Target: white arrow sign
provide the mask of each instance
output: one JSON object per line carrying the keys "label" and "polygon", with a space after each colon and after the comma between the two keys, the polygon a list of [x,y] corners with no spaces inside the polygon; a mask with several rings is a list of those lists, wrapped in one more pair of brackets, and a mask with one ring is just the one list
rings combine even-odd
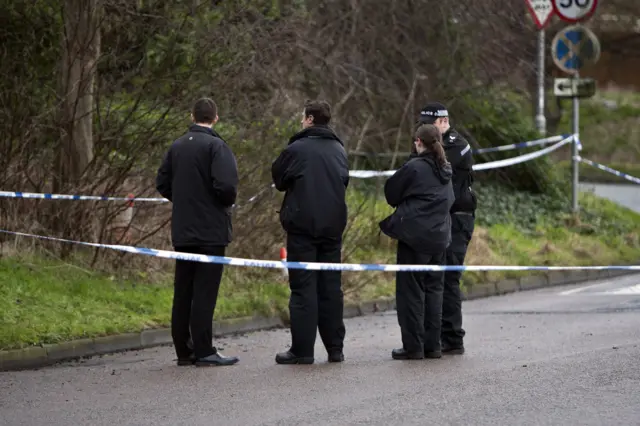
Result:
{"label": "white arrow sign", "polygon": [[561,19],[567,22],[574,23],[582,21],[590,17],[594,14],[598,4],[598,0],[552,0],[553,8]]}
{"label": "white arrow sign", "polygon": [[528,8],[532,16],[537,27],[541,30],[547,26],[554,12],[552,0],[525,0]]}

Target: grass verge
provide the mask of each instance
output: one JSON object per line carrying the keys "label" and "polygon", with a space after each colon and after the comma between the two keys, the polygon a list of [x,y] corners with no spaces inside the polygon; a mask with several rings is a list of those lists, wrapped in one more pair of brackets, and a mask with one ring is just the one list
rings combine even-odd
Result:
{"label": "grass verge", "polygon": [[[172,293],[171,276],[160,276],[154,284],[138,284],[133,281],[122,281],[112,276],[84,270],[76,266],[42,258],[23,256],[0,257],[0,350],[141,330],[147,328],[165,327],[169,324]],[[483,207],[478,213],[478,223],[466,262],[470,265],[577,265],[637,263],[640,258],[640,215],[590,194],[581,194],[582,215],[578,219],[555,211],[550,200],[500,191],[495,188],[484,188],[479,195],[495,194],[493,198],[484,198]],[[235,267],[227,267],[216,312],[216,319],[256,315],[286,315],[289,291],[286,283],[279,277],[280,271],[266,271],[262,274]],[[359,212],[352,225],[353,229],[371,236],[368,241],[360,240],[356,250],[350,250],[355,244],[345,240],[345,262],[394,263],[396,246],[390,240],[377,234],[377,222],[390,212],[390,208],[374,198],[351,196],[351,210]],[[394,295],[394,275],[387,273],[349,273],[344,274],[346,298],[352,302]],[[518,274],[501,272],[479,273],[464,274],[464,286],[518,276]]]}
{"label": "grass verge", "polygon": [[[613,164],[637,164],[640,160],[640,133],[638,124],[640,123],[640,94],[626,91],[602,90],[594,98],[582,100],[580,104],[580,137],[583,147],[580,154],[585,158],[616,168]],[[572,128],[571,121],[571,100],[563,101],[565,111],[558,126],[558,133],[570,133]],[[570,150],[561,150],[551,156],[560,159],[570,159]]]}

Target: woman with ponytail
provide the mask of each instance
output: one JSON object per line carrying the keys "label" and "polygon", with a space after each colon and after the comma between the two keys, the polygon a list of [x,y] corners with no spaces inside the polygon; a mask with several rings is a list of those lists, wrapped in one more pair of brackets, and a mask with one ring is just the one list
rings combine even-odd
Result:
{"label": "woman with ponytail", "polygon": [[[395,212],[380,223],[381,232],[398,241],[397,264],[445,265],[446,250],[451,240],[451,221],[449,212],[455,200],[452,184],[452,169],[445,155],[440,131],[434,125],[424,124],[417,129],[414,140],[417,155],[405,163],[385,184],[385,196],[388,204],[395,208]],[[392,351],[392,358],[399,359],[441,358],[440,342],[444,271],[422,271],[417,272],[397,272],[396,277],[396,299],[398,320],[401,331],[403,347]]]}

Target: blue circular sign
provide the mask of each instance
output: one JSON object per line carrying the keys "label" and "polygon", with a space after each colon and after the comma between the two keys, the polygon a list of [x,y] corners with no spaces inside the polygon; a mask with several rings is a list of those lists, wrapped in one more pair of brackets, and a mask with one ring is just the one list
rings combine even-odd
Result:
{"label": "blue circular sign", "polygon": [[552,42],[552,54],[555,64],[563,71],[570,74],[574,74],[588,65],[594,64],[599,59],[600,53],[600,44],[598,39],[592,31],[585,27],[575,25],[563,29],[555,36]]}

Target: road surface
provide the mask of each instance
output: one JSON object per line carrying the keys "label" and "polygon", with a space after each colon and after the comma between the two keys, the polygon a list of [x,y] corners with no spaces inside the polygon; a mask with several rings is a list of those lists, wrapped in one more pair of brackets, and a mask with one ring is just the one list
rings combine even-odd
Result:
{"label": "road surface", "polygon": [[632,184],[603,184],[581,183],[579,188],[583,191],[589,191],[600,197],[606,198],[630,209],[640,212],[640,185],[631,183]]}
{"label": "road surface", "polygon": [[393,361],[389,352],[400,343],[395,312],[347,320],[346,362],[342,364],[328,364],[318,341],[315,366],[279,366],[274,364],[274,353],[285,348],[290,338],[285,329],[221,339],[226,353],[241,355],[241,362],[233,367],[202,368],[174,366],[172,349],[167,347],[108,356],[31,371],[0,373],[0,422],[3,426],[134,425],[193,425],[386,425],[623,425],[640,424],[640,274],[608,281],[522,293],[467,302],[464,306],[468,354],[436,360]]}

